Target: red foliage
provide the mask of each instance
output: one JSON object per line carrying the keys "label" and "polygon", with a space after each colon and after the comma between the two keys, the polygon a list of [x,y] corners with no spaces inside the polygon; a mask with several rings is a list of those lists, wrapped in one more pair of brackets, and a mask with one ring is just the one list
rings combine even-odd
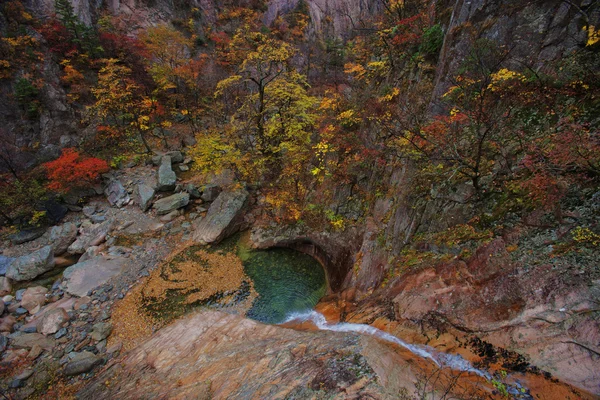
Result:
{"label": "red foliage", "polygon": [[50,51],[58,55],[65,56],[76,51],[77,49],[73,43],[72,38],[66,27],[59,21],[55,19],[50,19],[49,21],[39,27],[39,31],[48,43]]}
{"label": "red foliage", "polygon": [[44,164],[50,182],[47,188],[63,193],[67,193],[70,189],[77,188],[88,187],[97,182],[101,174],[108,171],[109,167],[106,161],[92,157],[83,157],[73,148],[63,149],[61,156],[57,159]]}

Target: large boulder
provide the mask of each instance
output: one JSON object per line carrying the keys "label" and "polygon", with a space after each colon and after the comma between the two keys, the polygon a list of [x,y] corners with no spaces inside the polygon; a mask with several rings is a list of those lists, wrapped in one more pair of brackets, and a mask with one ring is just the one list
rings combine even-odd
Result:
{"label": "large boulder", "polygon": [[98,245],[106,240],[106,236],[112,229],[114,224],[114,220],[108,220],[102,223],[89,226],[91,227],[86,228],[80,237],[68,247],[68,252],[71,254],[83,254],[89,247]]}
{"label": "large boulder", "polygon": [[238,231],[243,220],[243,213],[248,197],[248,192],[243,189],[238,191],[225,191],[221,193],[211,205],[207,212],[206,216],[195,223],[195,231],[193,237],[194,241],[201,243],[211,243],[218,242],[228,236]]}
{"label": "large boulder", "polygon": [[152,200],[155,194],[155,189],[143,183],[137,186],[135,196],[135,201],[139,206],[142,211],[146,211],[150,208]]}
{"label": "large boulder", "polygon": [[77,236],[78,230],[77,226],[73,223],[69,222],[59,226],[55,226],[51,229],[49,241],[54,250],[54,255],[60,255],[66,252],[69,246],[75,241]]}
{"label": "large boulder", "polygon": [[40,286],[30,287],[26,289],[22,296],[21,306],[29,311],[33,310],[44,305],[46,301],[46,294],[48,293],[48,289],[44,287]]}
{"label": "large boulder", "polygon": [[153,206],[156,211],[158,215],[164,215],[168,214],[173,211],[188,205],[190,197],[189,193],[179,193],[166,197],[155,202]]}
{"label": "large boulder", "polygon": [[129,203],[130,199],[129,195],[127,191],[118,179],[112,179],[107,186],[105,190],[105,194],[109,203],[113,206],[120,208]]}
{"label": "large boulder", "polygon": [[65,286],[68,293],[81,297],[86,296],[88,292],[102,285],[107,282],[112,278],[121,274],[124,268],[130,261],[126,258],[120,257],[116,257],[109,259],[101,256],[97,256],[86,261],[78,263],[69,267],[64,271],[63,276],[67,281]]}
{"label": "large boulder", "polygon": [[170,191],[174,190],[176,182],[176,175],[171,166],[171,158],[168,156],[163,156],[161,159],[161,163],[159,168],[157,178],[158,182],[157,191]]}
{"label": "large boulder", "polygon": [[54,268],[54,251],[52,246],[46,246],[30,254],[18,258],[11,263],[7,270],[6,275],[9,278],[16,281],[23,281],[30,280]]}

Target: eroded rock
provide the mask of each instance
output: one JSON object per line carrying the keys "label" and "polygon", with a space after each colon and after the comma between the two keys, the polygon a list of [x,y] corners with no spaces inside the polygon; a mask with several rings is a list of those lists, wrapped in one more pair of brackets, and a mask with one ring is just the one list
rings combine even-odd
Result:
{"label": "eroded rock", "polygon": [[225,191],[221,193],[209,208],[205,217],[195,222],[194,225],[195,231],[193,235],[194,241],[202,243],[216,243],[239,230],[248,196],[248,192],[244,190],[239,191]]}
{"label": "eroded rock", "polygon": [[90,246],[96,246],[105,241],[107,235],[114,227],[114,220],[108,220],[102,223],[92,225],[84,230],[80,237],[68,247],[68,252],[71,254],[83,254]]}
{"label": "eroded rock", "polygon": [[138,205],[142,211],[146,211],[150,208],[152,200],[155,194],[155,189],[143,183],[138,185],[137,184],[136,192],[136,196],[135,200]]}
{"label": "eroded rock", "polygon": [[45,313],[43,317],[37,327],[38,332],[47,335],[56,333],[63,325],[63,324],[69,320],[69,316],[66,311],[62,308],[56,308]]}
{"label": "eroded rock", "polygon": [[65,375],[70,376],[78,375],[89,371],[95,366],[102,362],[102,359],[94,354],[88,351],[84,351],[79,353],[71,353],[74,355],[70,355],[71,361],[65,366],[64,371]]}
{"label": "eroded rock", "polygon": [[48,293],[48,289],[44,287],[40,286],[32,287],[26,289],[22,297],[21,303],[21,307],[22,307],[31,312],[36,308],[44,305],[46,301],[46,294]]}

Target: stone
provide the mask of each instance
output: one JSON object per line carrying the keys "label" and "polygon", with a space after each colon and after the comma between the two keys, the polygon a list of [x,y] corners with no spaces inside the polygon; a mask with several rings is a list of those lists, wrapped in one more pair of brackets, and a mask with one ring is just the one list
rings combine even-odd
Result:
{"label": "stone", "polygon": [[171,163],[175,164],[176,163],[182,163],[184,160],[183,153],[182,155],[181,151],[169,151],[164,154],[165,156],[169,156],[171,160]]}
{"label": "stone", "polygon": [[16,323],[16,318],[12,315],[8,315],[0,319],[0,332],[12,332]]}
{"label": "stone", "polygon": [[45,232],[45,228],[35,228],[23,230],[19,232],[9,236],[12,244],[17,245],[32,241],[42,236]]}
{"label": "stone", "polygon": [[112,331],[112,325],[109,323],[101,322],[96,324],[95,325],[94,323],[92,332],[90,336],[93,340],[100,341],[105,339],[109,336]]}
{"label": "stone", "polygon": [[56,343],[55,339],[45,336],[39,333],[26,333],[12,338],[11,343],[12,347],[19,349],[32,349],[36,344],[43,349],[50,351],[55,347]]}
{"label": "stone", "polygon": [[54,250],[54,255],[57,256],[62,254],[66,252],[69,246],[75,241],[77,236],[78,230],[77,226],[73,223],[69,222],[59,226],[55,226],[51,229],[49,241]]}
{"label": "stone", "polygon": [[81,353],[76,353],[71,357],[71,361],[66,364],[64,370],[65,375],[69,376],[73,376],[88,372],[95,366],[102,362],[101,358],[88,351],[82,351]]}
{"label": "stone", "polygon": [[173,221],[176,218],[180,215],[180,211],[178,210],[174,210],[168,214],[161,217],[160,220],[161,222],[166,223]]}
{"label": "stone", "polygon": [[59,331],[63,324],[69,320],[69,316],[66,311],[62,308],[56,308],[56,309],[46,312],[38,325],[37,329],[41,334],[47,335],[54,334]]}
{"label": "stone", "polygon": [[127,191],[122,184],[119,179],[114,179],[110,181],[105,190],[105,194],[110,205],[114,207],[120,208],[124,206],[129,203],[130,199],[129,195]]}
{"label": "stone", "polygon": [[97,206],[94,204],[89,204],[91,205],[84,206],[82,209],[82,211],[85,216],[89,218],[96,212]]}
{"label": "stone", "polygon": [[125,266],[130,262],[127,258],[119,257],[115,257],[108,259],[101,256],[98,256],[91,259],[76,264],[68,268],[64,271],[63,276],[66,280],[65,291],[73,295],[81,297],[86,296],[88,292],[95,289],[109,281],[112,278],[121,274]]}
{"label": "stone", "polygon": [[158,180],[157,189],[159,191],[170,191],[174,190],[176,182],[176,175],[171,166],[171,158],[168,156],[162,156],[161,163],[158,171],[157,180]]}
{"label": "stone", "polygon": [[156,211],[158,215],[165,215],[173,211],[188,205],[190,197],[188,193],[176,193],[176,194],[169,196],[159,200],[154,203],[153,207]]}
{"label": "stone", "polygon": [[5,308],[5,304],[3,300],[0,300],[0,317],[4,312]]}
{"label": "stone", "polygon": [[15,299],[20,302],[22,299],[23,294],[24,294],[26,289],[20,289],[15,292]]}
{"label": "stone", "polygon": [[190,198],[193,199],[197,199],[201,198],[202,194],[198,189],[193,183],[189,183],[184,186],[184,190],[188,193],[190,194]]}
{"label": "stone", "polygon": [[51,199],[43,202],[42,207],[45,212],[46,210],[46,219],[52,224],[58,224],[66,215],[69,210],[68,206]]}
{"label": "stone", "polygon": [[248,192],[244,190],[238,191],[226,191],[221,193],[209,208],[205,217],[194,222],[194,229],[193,240],[200,243],[215,243],[238,231],[243,220],[243,213],[248,197]]}
{"label": "stone", "polygon": [[5,304],[10,303],[12,303],[14,299],[15,298],[11,295],[5,295],[2,299]]}
{"label": "stone", "polygon": [[0,276],[0,296],[5,296],[12,292],[12,287],[10,279],[6,277],[2,276],[1,278]]}
{"label": "stone", "polygon": [[48,293],[48,289],[44,287],[40,286],[33,287],[27,288],[23,295],[21,303],[21,307],[22,307],[29,311],[34,310],[36,307],[45,305],[46,299],[46,294]]}
{"label": "stone", "polygon": [[8,267],[15,259],[15,258],[3,256],[4,255],[0,255],[0,276],[4,276],[6,273]]}
{"label": "stone", "polygon": [[215,200],[219,195],[222,191],[221,187],[217,185],[213,184],[207,184],[209,185],[204,185],[202,188],[202,193],[201,197],[203,201],[207,202],[211,202]]}
{"label": "stone", "polygon": [[182,164],[180,165],[179,166],[179,170],[183,172],[189,171],[189,167],[186,165]]}
{"label": "stone", "polygon": [[135,200],[138,205],[142,211],[146,211],[150,208],[153,197],[154,199],[155,192],[154,188],[142,183],[137,185],[136,192]]}
{"label": "stone", "polygon": [[29,352],[27,356],[28,359],[33,360],[37,359],[42,353],[43,351],[42,347],[38,344],[34,344]]}
{"label": "stone", "polygon": [[67,250],[69,254],[83,254],[89,247],[98,245],[105,241],[107,236],[112,230],[114,226],[114,220],[109,220],[99,224],[94,224],[84,229],[83,233],[69,246]]}
{"label": "stone", "polygon": [[4,352],[8,345],[8,340],[7,336],[1,335],[0,336],[0,353]]}
{"label": "stone", "polygon": [[55,339],[59,339],[67,335],[67,329],[65,328],[61,328],[54,334]]}
{"label": "stone", "polygon": [[11,263],[6,272],[6,277],[16,281],[23,281],[30,280],[54,268],[54,252],[52,246],[46,246],[27,255],[18,258]]}

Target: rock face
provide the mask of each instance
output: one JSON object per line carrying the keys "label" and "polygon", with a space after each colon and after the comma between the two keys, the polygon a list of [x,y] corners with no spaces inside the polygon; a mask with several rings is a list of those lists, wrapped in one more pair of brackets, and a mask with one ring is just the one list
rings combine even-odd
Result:
{"label": "rock face", "polygon": [[171,158],[168,156],[163,156],[161,159],[161,163],[158,172],[157,179],[158,183],[157,187],[157,191],[170,191],[174,190],[176,182],[176,175],[171,166]]}
{"label": "rock face", "polygon": [[46,246],[28,255],[20,257],[12,262],[7,269],[6,276],[11,279],[17,281],[23,281],[30,280],[54,268],[54,252],[52,246]]}
{"label": "rock face", "polygon": [[98,256],[86,261],[78,263],[69,267],[64,271],[63,276],[67,280],[66,287],[66,291],[71,294],[81,297],[86,296],[88,292],[107,282],[110,279],[120,274],[129,260],[125,258],[119,257],[108,259],[101,256]]}
{"label": "rock face", "polygon": [[559,1],[531,2],[513,2],[506,0],[475,0],[471,1],[457,0],[454,5],[437,70],[438,74],[435,91],[436,97],[441,96],[448,88],[453,74],[458,71],[468,51],[472,48],[474,36],[490,40],[497,45],[511,45],[511,55],[509,62],[513,63],[515,69],[521,70],[526,65],[535,70],[543,69],[545,62],[557,60],[579,47],[584,46],[587,38],[586,33],[581,27],[586,25],[597,26],[600,16],[597,11],[588,10],[590,3],[575,3]]}
{"label": "rock face", "polygon": [[68,252],[71,254],[83,254],[89,247],[98,245],[106,239],[106,235],[111,231],[115,221],[109,220],[102,223],[93,225],[85,229],[81,236],[73,243],[68,248]]}
{"label": "rock face", "polygon": [[156,211],[158,215],[164,215],[168,214],[173,211],[184,207],[188,205],[190,197],[188,193],[178,193],[173,195],[172,195],[156,201],[153,206]]}
{"label": "rock face", "polygon": [[205,217],[195,223],[195,230],[193,238],[196,242],[205,243],[212,243],[217,242],[234,233],[238,230],[242,221],[243,210],[248,198],[248,193],[244,190],[234,192],[228,191],[223,191],[211,205]]}
{"label": "rock face", "polygon": [[136,195],[135,200],[138,205],[142,211],[146,211],[150,208],[152,200],[155,194],[154,188],[142,183],[137,186],[136,191]]}
{"label": "rock face", "polygon": [[51,229],[50,238],[49,240],[54,250],[54,255],[60,255],[66,252],[68,248],[76,239],[78,231],[77,226],[73,223],[69,222],[59,226],[55,226]]}
{"label": "rock face", "polygon": [[[206,311],[192,315],[162,329],[149,340],[131,351],[122,361],[113,365],[92,380],[78,395],[82,398],[106,399],[125,398],[213,399],[338,398],[386,398],[385,392],[396,393],[404,386],[414,393],[413,375],[407,362],[400,359],[392,347],[370,338],[348,333],[320,332],[303,332],[262,324],[238,316]],[[391,363],[398,362],[398,368],[394,369],[392,380],[385,368]]]}
{"label": "rock face", "polygon": [[[528,362],[543,370],[551,372],[553,377],[595,394],[599,394],[600,372],[597,367],[597,344],[600,340],[600,324],[598,320],[590,317],[600,296],[600,282],[588,280],[575,269],[557,278],[552,265],[531,266],[526,270],[522,270],[514,265],[502,239],[498,238],[482,247],[468,260],[456,260],[408,273],[384,291],[381,298],[373,302],[382,304],[382,299],[393,299],[393,314],[399,323],[410,325],[415,321],[436,321],[462,332],[476,332],[480,339],[499,347],[514,351],[525,356]],[[357,310],[356,315],[363,313],[368,307]]]}
{"label": "rock face", "polygon": [[218,185],[212,184],[207,184],[209,185],[204,185],[202,188],[202,192],[201,197],[203,201],[207,202],[211,202],[215,200],[221,192],[222,190]]}
{"label": "rock face", "polygon": [[105,189],[105,193],[108,201],[112,206],[120,208],[129,203],[130,199],[129,195],[127,191],[122,184],[118,179],[112,179]]}

